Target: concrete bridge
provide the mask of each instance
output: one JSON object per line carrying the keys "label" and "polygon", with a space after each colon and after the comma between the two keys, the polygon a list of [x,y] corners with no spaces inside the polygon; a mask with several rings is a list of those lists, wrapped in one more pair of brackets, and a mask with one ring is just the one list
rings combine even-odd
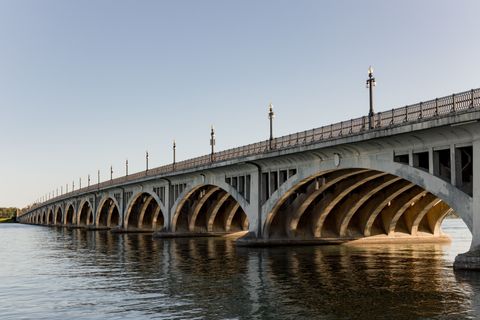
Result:
{"label": "concrete bridge", "polygon": [[155,236],[209,236],[245,232],[237,243],[254,245],[296,243],[339,243],[349,241],[436,241],[444,239],[440,224],[449,213],[457,213],[474,235],[470,252],[456,257],[455,268],[480,268],[480,255],[477,251],[480,242],[480,149],[480,88],[420,103],[240,147],[152,169],[93,185],[58,196],[24,210],[18,220],[23,223],[57,226],[83,227],[90,229],[110,229],[117,232],[156,232]]}

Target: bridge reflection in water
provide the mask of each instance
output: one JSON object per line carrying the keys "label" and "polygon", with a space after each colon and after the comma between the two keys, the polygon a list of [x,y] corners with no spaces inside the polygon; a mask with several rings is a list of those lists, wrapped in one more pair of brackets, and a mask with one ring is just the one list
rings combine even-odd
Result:
{"label": "bridge reflection in water", "polygon": [[[233,241],[219,238],[177,239],[156,240],[145,234],[114,234],[103,231],[90,232],[81,229],[44,228],[35,230],[42,233],[34,243],[40,251],[39,259],[49,259],[56,262],[48,272],[52,276],[58,274],[58,282],[75,283],[66,291],[48,296],[60,316],[66,309],[72,315],[91,312],[106,319],[121,316],[200,318],[218,319],[239,317],[265,319],[340,318],[379,318],[392,317],[396,319],[427,318],[448,314],[463,317],[475,314],[475,295],[480,291],[480,287],[463,275],[457,280],[451,267],[453,256],[449,256],[450,245],[438,244],[282,247],[265,249],[236,247]],[[452,232],[448,224],[455,226],[460,220],[446,220],[447,232]],[[470,244],[468,238],[461,246],[455,248],[458,253]],[[42,253],[42,246],[50,249],[49,254]],[[85,303],[91,304],[90,311],[85,311]],[[61,304],[55,299],[64,299]],[[468,232],[464,226],[461,232]]]}

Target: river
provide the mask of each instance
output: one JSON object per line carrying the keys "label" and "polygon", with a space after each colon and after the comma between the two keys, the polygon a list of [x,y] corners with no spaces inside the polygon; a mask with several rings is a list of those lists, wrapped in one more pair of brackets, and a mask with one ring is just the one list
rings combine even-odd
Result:
{"label": "river", "polygon": [[459,219],[446,219],[442,229],[452,237],[452,244],[403,244],[351,246],[320,246],[261,248],[237,248],[232,241],[217,238],[153,240],[149,234],[118,234],[15,224],[0,224],[0,319],[288,319],[474,319],[480,317],[480,273],[457,273],[451,269],[455,255],[468,250],[471,238],[469,231]]}

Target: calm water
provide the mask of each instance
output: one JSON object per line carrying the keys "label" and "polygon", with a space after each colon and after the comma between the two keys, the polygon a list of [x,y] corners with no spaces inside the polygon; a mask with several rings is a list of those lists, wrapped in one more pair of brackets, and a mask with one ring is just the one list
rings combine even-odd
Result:
{"label": "calm water", "polygon": [[147,235],[113,235],[107,232],[91,232],[22,225],[0,225],[0,319],[303,319],[423,319],[430,318],[441,319],[480,318],[480,273],[453,273],[452,264],[456,253],[468,251],[471,235],[460,220],[445,220],[443,227],[454,238],[451,245],[385,245],[354,247],[338,246],[273,248],[265,249],[237,248],[230,240],[214,239],[199,239],[153,240]]}

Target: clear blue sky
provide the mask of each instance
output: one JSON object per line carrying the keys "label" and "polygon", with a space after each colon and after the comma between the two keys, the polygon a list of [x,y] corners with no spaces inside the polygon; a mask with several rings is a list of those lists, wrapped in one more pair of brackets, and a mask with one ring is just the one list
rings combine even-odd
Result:
{"label": "clear blue sky", "polygon": [[368,94],[365,84],[368,66],[373,64],[377,80],[376,109],[380,111],[480,86],[480,32],[480,1],[342,1],[298,0],[138,1],[0,0],[0,117],[1,121],[0,150],[0,206],[23,206],[60,186],[82,177],[84,184],[88,173],[95,177],[97,168],[101,170],[103,179],[107,179],[110,165],[114,167],[114,177],[124,173],[124,160],[129,159],[131,172],[144,169],[144,151],[149,150],[151,167],[170,163],[172,138],[177,140],[177,159],[181,160],[209,153],[209,125],[215,124],[218,150],[266,139],[268,135],[267,105],[271,100],[275,109],[275,135],[283,135],[366,114],[368,110]]}

